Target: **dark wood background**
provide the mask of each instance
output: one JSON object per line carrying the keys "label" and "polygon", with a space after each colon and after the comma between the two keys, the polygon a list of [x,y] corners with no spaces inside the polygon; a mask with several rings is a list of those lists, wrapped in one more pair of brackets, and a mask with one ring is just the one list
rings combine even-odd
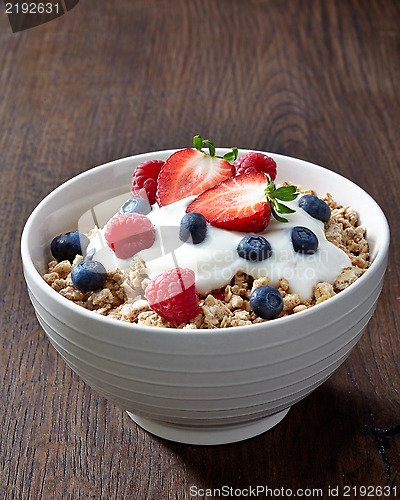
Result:
{"label": "dark wood background", "polygon": [[[328,488],[339,486],[339,499],[345,486],[392,486],[400,497],[399,269],[400,55],[400,4],[398,0],[125,0],[116,2],[83,0],[66,15],[41,26],[12,35],[3,5],[0,10],[0,237],[1,259],[0,443],[0,499],[188,499],[191,485],[200,488],[267,486],[274,488],[323,488],[324,498],[329,498]],[[21,270],[19,242],[23,224],[36,204],[60,183],[89,168],[128,155],[160,149],[189,146],[195,132],[212,139],[218,145],[262,149],[305,159],[343,174],[368,191],[387,213],[392,231],[391,255],[384,288],[376,313],[352,354],[330,380],[293,408],[283,422],[270,432],[242,443],[213,447],[200,447],[177,444],[153,437],[136,426],[120,409],[91,390],[61,361],[39,326],[27,296]]]}

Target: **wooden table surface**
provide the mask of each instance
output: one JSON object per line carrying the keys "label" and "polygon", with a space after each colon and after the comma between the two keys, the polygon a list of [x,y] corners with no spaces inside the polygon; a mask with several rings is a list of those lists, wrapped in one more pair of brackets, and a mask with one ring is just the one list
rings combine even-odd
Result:
{"label": "wooden table surface", "polygon": [[[246,488],[268,487],[276,490],[272,498],[287,498],[299,488],[313,490],[316,498],[342,497],[350,486],[350,498],[363,498],[363,485],[374,498],[384,498],[377,487],[390,487],[390,499],[400,495],[399,270],[400,58],[400,5],[398,0],[133,0],[81,2],[67,14],[41,26],[13,34],[3,7],[0,11],[0,218],[1,278],[0,423],[0,499],[156,499],[219,498],[207,489],[232,488],[230,498],[246,496]],[[302,158],[343,174],[369,192],[384,209],[392,229],[391,253],[384,288],[375,314],[364,335],[347,360],[328,381],[291,409],[287,417],[273,430],[244,442],[214,447],[177,444],[152,436],[136,426],[122,410],[93,391],[64,364],[39,327],[22,278],[19,244],[23,225],[36,204],[60,183],[91,167],[125,156],[153,150],[189,146],[195,132],[212,139],[218,145],[260,149]]]}

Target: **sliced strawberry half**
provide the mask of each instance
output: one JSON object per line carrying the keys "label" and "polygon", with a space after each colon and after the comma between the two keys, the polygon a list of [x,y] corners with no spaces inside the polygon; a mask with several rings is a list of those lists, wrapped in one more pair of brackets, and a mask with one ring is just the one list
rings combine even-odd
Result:
{"label": "sliced strawberry half", "polygon": [[259,232],[264,230],[269,223],[272,214],[278,221],[287,222],[284,218],[279,216],[278,213],[290,213],[294,211],[276,200],[293,201],[298,194],[295,186],[284,186],[276,189],[272,180],[270,181],[264,173],[256,171],[229,178],[199,195],[187,208],[187,212],[200,212],[211,225],[225,229],[243,232]]}
{"label": "sliced strawberry half", "polygon": [[[220,182],[231,177],[234,173],[234,169],[229,160],[234,160],[237,156],[237,150],[227,154],[223,157],[215,156],[215,147],[210,141],[204,140],[196,135],[193,141],[195,147],[183,149],[172,154],[163,165],[158,177],[157,198],[159,205],[167,205],[189,196],[199,194],[214,186]],[[205,153],[202,149],[203,143],[209,148],[209,152]]]}

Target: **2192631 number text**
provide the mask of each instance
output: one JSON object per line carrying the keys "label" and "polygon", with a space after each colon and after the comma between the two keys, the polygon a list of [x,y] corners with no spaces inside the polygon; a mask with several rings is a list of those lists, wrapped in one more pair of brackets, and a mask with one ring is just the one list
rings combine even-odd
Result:
{"label": "2192631 number text", "polygon": [[44,14],[42,13],[51,14],[58,14],[62,12],[62,6],[59,6],[59,3],[48,3],[18,2],[13,3],[8,1],[5,6],[7,14]]}

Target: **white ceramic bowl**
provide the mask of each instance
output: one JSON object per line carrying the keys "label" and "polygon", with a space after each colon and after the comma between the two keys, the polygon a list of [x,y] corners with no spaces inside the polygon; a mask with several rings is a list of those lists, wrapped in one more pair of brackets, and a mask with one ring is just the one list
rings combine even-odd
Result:
{"label": "white ceramic bowl", "polygon": [[330,192],[339,203],[352,205],[359,212],[361,224],[366,225],[372,262],[367,272],[351,286],[331,299],[306,311],[262,324],[217,330],[181,330],[139,326],[104,317],[84,309],[59,295],[41,277],[50,258],[49,243],[56,234],[77,228],[88,229],[92,226],[91,208],[95,206],[100,225],[113,214],[102,212],[102,202],[113,197],[120,203],[120,195],[129,191],[132,170],[145,159],[166,159],[173,150],[144,154],[115,161],[89,170],[66,182],[47,196],[32,213],[23,231],[21,246],[24,273],[30,297],[40,323],[55,348],[74,371],[94,389],[126,410],[137,423],[150,432],[171,440],[195,444],[218,444],[242,440],[268,430],[282,419],[293,404],[302,399],[327,379],[347,357],[358,340],[374,311],[382,285],[388,256],[389,230],[385,216],[374,200],[358,186],[338,174],[302,160],[271,154],[278,164],[278,182],[289,180],[304,187],[311,187],[320,195]]}

